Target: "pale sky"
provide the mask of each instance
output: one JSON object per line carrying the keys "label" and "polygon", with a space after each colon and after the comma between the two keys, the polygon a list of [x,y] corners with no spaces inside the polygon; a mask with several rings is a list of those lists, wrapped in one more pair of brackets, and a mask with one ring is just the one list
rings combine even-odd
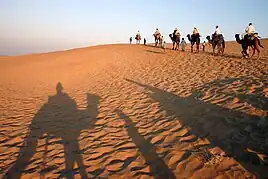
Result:
{"label": "pale sky", "polygon": [[134,36],[139,29],[142,36],[145,36],[149,42],[153,41],[152,35],[157,27],[164,35],[166,39],[169,43],[168,34],[172,32],[175,27],[178,27],[184,36],[192,32],[193,27],[197,26],[203,38],[212,33],[215,29],[215,25],[219,25],[224,35],[226,40],[234,40],[234,33],[242,33],[249,22],[252,22],[261,37],[268,37],[268,24],[266,19],[268,16],[268,0],[256,0],[252,1],[246,0],[220,0],[216,1],[208,0],[135,0],[0,0],[0,55],[13,55],[61,50],[86,46],[113,43],[128,43],[129,36]]}

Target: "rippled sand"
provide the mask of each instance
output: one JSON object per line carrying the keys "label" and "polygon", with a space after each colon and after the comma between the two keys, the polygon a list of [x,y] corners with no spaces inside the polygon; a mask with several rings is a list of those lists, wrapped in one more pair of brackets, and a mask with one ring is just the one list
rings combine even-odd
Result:
{"label": "rippled sand", "polygon": [[[262,50],[261,59],[241,59],[240,46],[234,42],[228,42],[225,56],[214,56],[209,53],[176,52],[168,50],[164,53],[162,49],[149,46],[129,45],[112,45],[92,47],[61,52],[0,58],[0,178],[147,178],[268,178],[268,131],[268,50]],[[63,90],[58,87],[58,94],[55,87],[58,83],[62,84]],[[268,47],[268,40],[263,40],[264,47]]]}

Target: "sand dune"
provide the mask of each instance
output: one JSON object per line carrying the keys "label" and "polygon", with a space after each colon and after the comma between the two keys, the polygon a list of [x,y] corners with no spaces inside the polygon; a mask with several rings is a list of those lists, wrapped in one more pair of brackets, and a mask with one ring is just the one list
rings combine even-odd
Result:
{"label": "sand dune", "polygon": [[[228,42],[225,56],[212,56],[210,47],[206,53],[190,53],[188,48],[185,53],[168,50],[164,53],[162,49],[150,46],[134,45],[108,45],[85,48],[68,51],[0,58],[0,178],[165,178],[267,178],[268,156],[268,53],[267,49],[262,50],[261,59],[241,59],[240,46],[234,42]],[[262,40],[263,46],[268,47],[268,40]]]}

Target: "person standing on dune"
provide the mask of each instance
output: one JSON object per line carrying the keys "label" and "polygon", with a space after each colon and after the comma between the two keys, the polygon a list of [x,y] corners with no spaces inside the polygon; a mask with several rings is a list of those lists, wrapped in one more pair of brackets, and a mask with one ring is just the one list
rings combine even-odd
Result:
{"label": "person standing on dune", "polygon": [[202,45],[203,49],[203,53],[205,50],[206,42],[204,41]]}
{"label": "person standing on dune", "polygon": [[181,46],[183,53],[185,51],[185,47],[187,43],[186,42],[184,39],[185,38],[182,38],[181,45]]}

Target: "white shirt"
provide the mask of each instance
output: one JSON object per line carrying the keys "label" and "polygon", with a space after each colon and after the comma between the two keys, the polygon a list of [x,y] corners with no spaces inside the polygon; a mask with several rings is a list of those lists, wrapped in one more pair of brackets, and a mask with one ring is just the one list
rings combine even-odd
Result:
{"label": "white shirt", "polygon": [[253,25],[251,25],[247,27],[245,31],[249,34],[253,34],[255,31],[255,29]]}
{"label": "white shirt", "polygon": [[220,29],[218,28],[216,28],[215,33],[217,35],[221,34],[220,31]]}

